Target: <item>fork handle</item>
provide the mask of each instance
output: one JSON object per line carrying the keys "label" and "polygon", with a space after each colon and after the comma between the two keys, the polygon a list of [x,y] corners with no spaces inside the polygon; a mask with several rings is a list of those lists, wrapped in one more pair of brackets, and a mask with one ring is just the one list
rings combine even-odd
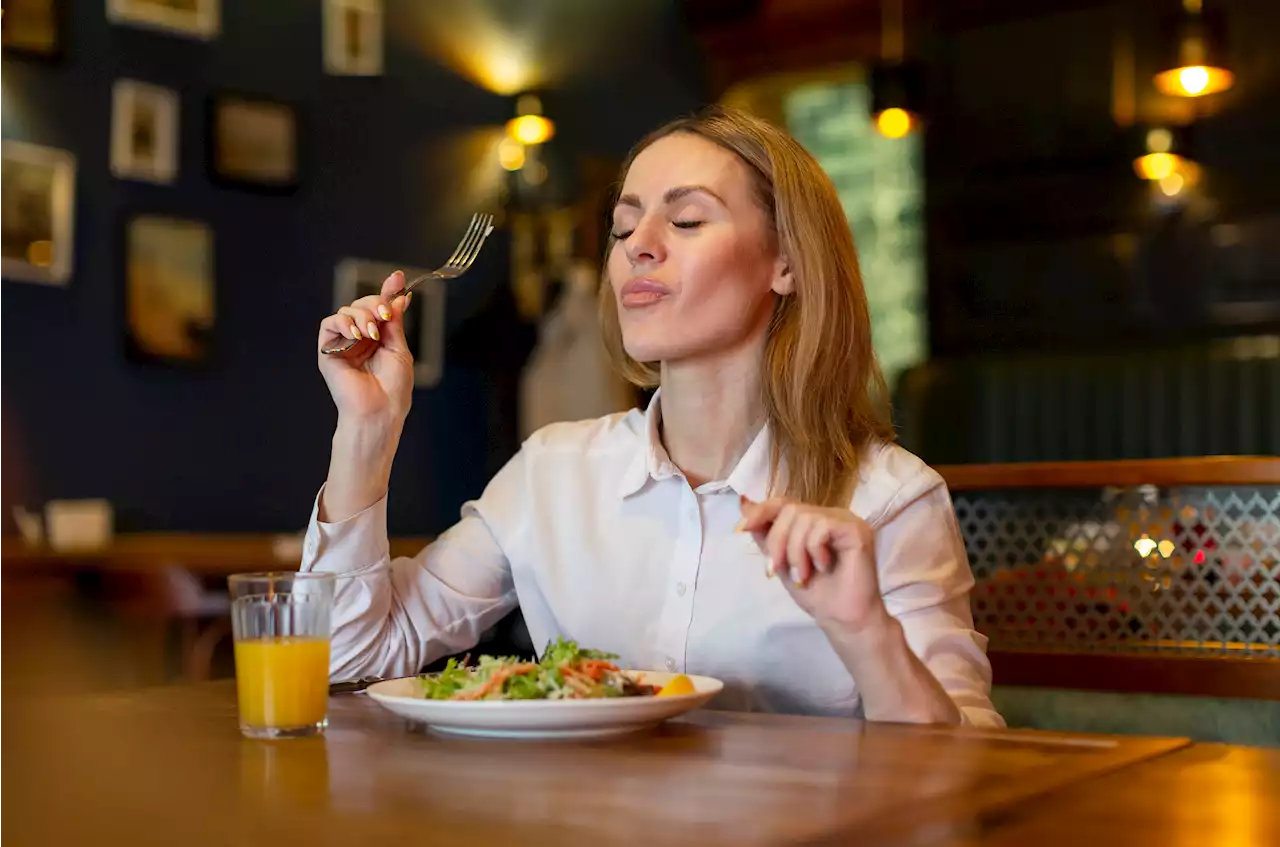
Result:
{"label": "fork handle", "polygon": [[[409,294],[422,282],[428,279],[442,277],[438,272],[429,272],[429,273],[418,276],[388,298],[393,301],[397,298]],[[357,344],[357,340],[344,338],[341,342],[321,348],[321,353],[327,355],[335,355],[344,353],[350,350]]]}

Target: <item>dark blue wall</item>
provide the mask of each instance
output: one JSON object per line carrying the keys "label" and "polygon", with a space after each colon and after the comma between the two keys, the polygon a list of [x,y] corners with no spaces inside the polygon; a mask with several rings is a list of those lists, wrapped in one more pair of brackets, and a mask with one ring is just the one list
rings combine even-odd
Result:
{"label": "dark blue wall", "polygon": [[[325,472],[334,411],[314,365],[315,323],[331,308],[333,265],[345,255],[432,267],[448,254],[469,211],[455,197],[466,139],[509,118],[511,101],[480,87],[432,57],[421,27],[440,24],[440,13],[424,18],[419,0],[388,0],[385,76],[373,80],[326,76],[321,65],[321,4],[315,0],[224,0],[221,37],[206,43],[107,24],[102,0],[73,0],[67,13],[66,56],[54,64],[7,56],[3,63],[3,136],[70,150],[78,157],[75,273],[68,288],[3,282],[3,464],[6,520],[12,503],[35,505],[54,497],[108,497],[116,505],[119,530],[278,531],[300,528]],[[578,52],[583,64],[563,71],[547,98],[559,111],[558,150],[619,157],[648,128],[701,104],[700,65],[668,0],[648,3],[640,27],[632,10],[624,28],[573,0],[529,4],[431,0],[433,6],[483,7],[490,20],[517,32],[541,11],[558,17],[539,37],[537,51],[555,55],[594,38],[605,47],[626,35],[627,49]],[[120,232],[124,216],[142,210],[207,220],[215,230],[218,317],[211,362],[201,370],[176,371],[124,360]],[[512,447],[491,435],[492,363],[475,354],[449,357],[441,386],[418,392],[392,480],[392,532],[436,532],[454,520],[461,500],[475,495]],[[288,197],[214,187],[205,176],[205,99],[219,90],[240,90],[296,104],[303,118],[303,185]],[[176,88],[182,96],[180,174],[173,187],[114,180],[108,166],[112,83],[124,75]],[[451,287],[448,303],[449,349],[482,349],[510,319],[498,305],[508,276],[507,239],[499,231],[471,274]],[[602,25],[607,38],[584,31]]]}

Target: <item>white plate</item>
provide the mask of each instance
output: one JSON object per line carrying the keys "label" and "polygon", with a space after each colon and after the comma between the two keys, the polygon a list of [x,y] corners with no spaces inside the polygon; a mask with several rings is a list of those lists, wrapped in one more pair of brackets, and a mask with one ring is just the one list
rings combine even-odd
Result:
{"label": "white plate", "polygon": [[[648,696],[571,700],[459,701],[423,699],[415,677],[383,681],[368,687],[367,694],[384,707],[405,718],[425,723],[434,731],[450,734],[494,738],[549,739],[573,739],[607,737],[641,730],[704,705],[723,689],[723,682],[713,678],[689,674],[695,693],[664,697]],[[646,684],[662,686],[677,674],[644,671],[636,674]]]}

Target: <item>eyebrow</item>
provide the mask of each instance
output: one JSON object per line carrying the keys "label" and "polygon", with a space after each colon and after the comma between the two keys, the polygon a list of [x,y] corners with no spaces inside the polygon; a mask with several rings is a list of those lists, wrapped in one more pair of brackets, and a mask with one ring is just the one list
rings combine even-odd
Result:
{"label": "eyebrow", "polygon": [[[671,188],[663,194],[663,203],[668,205],[688,195],[695,193],[702,193],[708,195],[723,206],[727,205],[722,198],[709,188],[701,185],[685,185]],[[643,206],[636,194],[626,194],[619,197],[616,205],[633,207],[639,209]]]}

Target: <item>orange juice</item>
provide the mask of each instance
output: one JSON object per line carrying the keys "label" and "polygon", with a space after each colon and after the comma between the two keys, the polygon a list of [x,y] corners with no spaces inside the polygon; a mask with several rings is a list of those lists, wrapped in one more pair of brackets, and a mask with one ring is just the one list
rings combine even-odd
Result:
{"label": "orange juice", "polygon": [[326,719],[327,711],[330,643],[327,638],[288,636],[237,641],[234,646],[240,720],[246,726],[266,728],[296,728],[320,724]]}

